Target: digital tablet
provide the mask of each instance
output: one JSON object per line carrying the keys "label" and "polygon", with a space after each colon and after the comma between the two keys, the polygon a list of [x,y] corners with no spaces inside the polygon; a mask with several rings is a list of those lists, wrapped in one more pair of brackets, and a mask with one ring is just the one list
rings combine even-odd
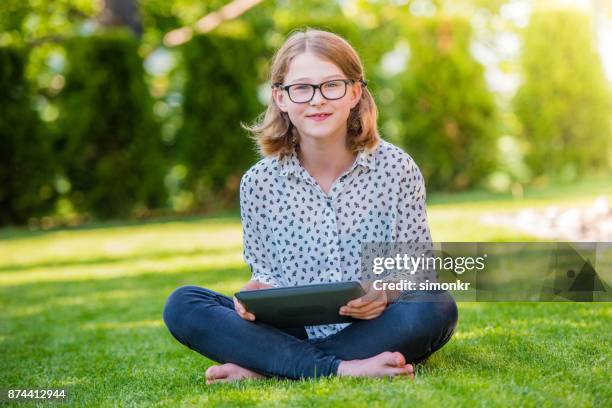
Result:
{"label": "digital tablet", "polygon": [[353,322],[355,319],[349,316],[343,316],[339,314],[339,309],[349,301],[363,296],[365,293],[360,283],[355,281],[307,285],[236,292],[235,297],[246,307],[247,311],[254,313],[256,319],[279,328],[286,328],[335,323]]}

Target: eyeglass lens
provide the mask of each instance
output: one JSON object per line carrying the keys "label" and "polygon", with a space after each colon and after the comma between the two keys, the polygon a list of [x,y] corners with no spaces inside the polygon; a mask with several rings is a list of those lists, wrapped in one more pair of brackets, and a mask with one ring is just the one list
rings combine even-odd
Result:
{"label": "eyeglass lens", "polygon": [[[340,99],[345,95],[347,86],[346,82],[338,80],[340,81],[329,81],[322,84],[321,83],[320,90],[324,98],[331,100]],[[314,97],[315,87],[308,84],[291,85],[288,89],[290,99],[296,103],[301,103],[310,101]]]}

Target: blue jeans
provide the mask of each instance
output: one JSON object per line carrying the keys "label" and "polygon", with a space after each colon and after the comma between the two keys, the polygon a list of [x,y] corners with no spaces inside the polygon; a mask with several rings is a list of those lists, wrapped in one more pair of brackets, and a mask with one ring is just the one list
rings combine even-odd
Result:
{"label": "blue jeans", "polygon": [[450,340],[458,319],[457,307],[455,302],[447,291],[413,292],[388,305],[383,314],[372,320],[358,320],[337,333],[322,339],[309,339],[304,328],[279,329],[262,322],[244,320],[236,312],[231,298],[206,288],[195,286],[184,286],[175,290],[168,299],[163,310],[163,319],[170,332],[179,342],[212,360],[222,363],[233,363],[266,376],[296,379],[336,375],[339,364],[344,360],[365,359],[386,351],[400,351],[409,363],[420,363]]}

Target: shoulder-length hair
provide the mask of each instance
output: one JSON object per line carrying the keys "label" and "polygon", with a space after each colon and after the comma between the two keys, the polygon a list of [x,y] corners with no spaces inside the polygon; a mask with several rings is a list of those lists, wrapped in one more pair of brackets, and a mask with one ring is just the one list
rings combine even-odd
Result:
{"label": "shoulder-length hair", "polygon": [[[363,66],[357,53],[351,45],[342,37],[333,33],[316,29],[307,28],[293,32],[279,49],[273,57],[269,79],[272,85],[282,83],[293,58],[305,52],[310,52],[321,58],[334,63],[348,78],[365,85]],[[251,126],[241,125],[252,134],[252,138],[256,141],[260,155],[281,157],[291,153],[295,145],[299,143],[299,135],[296,128],[291,122],[287,113],[280,110],[271,95],[267,108]],[[380,143],[380,136],[377,127],[377,118],[378,112],[373,98],[367,87],[363,85],[361,99],[351,111],[347,120],[347,146],[353,153],[365,149],[373,149]]]}

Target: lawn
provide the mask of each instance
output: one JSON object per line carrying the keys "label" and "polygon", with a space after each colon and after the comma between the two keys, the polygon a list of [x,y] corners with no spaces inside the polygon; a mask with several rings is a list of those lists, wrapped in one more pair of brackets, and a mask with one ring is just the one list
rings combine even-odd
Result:
{"label": "lawn", "polygon": [[[299,382],[270,380],[206,386],[201,375],[213,363],[174,341],[160,320],[164,300],[175,287],[196,283],[230,295],[250,277],[243,260],[239,217],[231,216],[149,222],[103,224],[85,228],[41,232],[18,230],[0,230],[0,342],[3,353],[0,374],[0,387],[23,388],[68,387],[72,395],[70,403],[78,406],[179,405],[231,406],[405,406],[409,404],[480,406],[512,405],[529,406],[612,406],[612,305],[603,303],[461,303],[458,328],[451,342],[417,370],[416,379],[327,379]],[[587,202],[599,194],[612,195],[609,188],[575,196],[571,189],[531,195],[518,202],[507,197],[465,196],[464,200],[432,196],[429,214],[433,238],[437,241],[502,240],[506,241],[530,239],[521,233],[479,224],[478,215],[486,211],[506,211],[557,203],[561,205]]]}

